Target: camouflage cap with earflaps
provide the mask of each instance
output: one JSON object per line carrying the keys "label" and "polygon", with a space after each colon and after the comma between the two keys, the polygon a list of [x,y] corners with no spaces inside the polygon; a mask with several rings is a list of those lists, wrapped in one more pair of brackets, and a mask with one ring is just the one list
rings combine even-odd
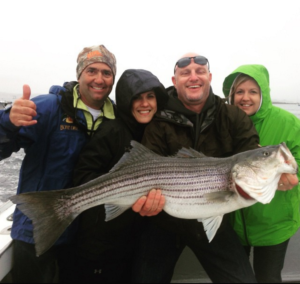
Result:
{"label": "camouflage cap with earflaps", "polygon": [[107,64],[111,69],[113,73],[113,74],[115,78],[116,72],[116,60],[115,56],[111,52],[106,49],[104,45],[101,45],[97,46],[85,47],[79,54],[77,60],[78,65],[76,69],[77,77],[78,80],[82,72],[88,65],[99,62]]}

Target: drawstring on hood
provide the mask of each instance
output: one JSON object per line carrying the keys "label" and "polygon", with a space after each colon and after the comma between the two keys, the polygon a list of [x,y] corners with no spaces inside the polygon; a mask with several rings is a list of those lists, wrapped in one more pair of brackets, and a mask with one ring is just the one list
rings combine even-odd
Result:
{"label": "drawstring on hood", "polygon": [[164,87],[160,82],[157,77],[150,72],[146,70],[138,69],[128,69],[123,73],[118,81],[116,88],[116,94],[117,116],[121,118],[128,127],[135,138],[135,139],[140,140],[143,134],[146,124],[138,123],[132,114],[132,102],[134,97],[145,92],[152,90],[155,92],[157,103],[157,110],[163,109],[165,105],[168,100],[168,96],[166,91]]}

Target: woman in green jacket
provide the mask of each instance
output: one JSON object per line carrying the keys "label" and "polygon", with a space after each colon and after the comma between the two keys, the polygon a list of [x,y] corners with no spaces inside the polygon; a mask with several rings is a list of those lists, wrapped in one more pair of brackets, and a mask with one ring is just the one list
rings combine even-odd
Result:
{"label": "woman in green jacket", "polygon": [[[253,260],[254,269],[258,282],[269,282],[274,283],[282,282],[281,273],[284,264],[284,260],[289,240],[297,231],[300,225],[299,203],[300,199],[300,189],[299,184],[291,190],[287,191],[277,191],[275,196],[269,204],[265,205],[258,203],[250,207],[242,209],[232,213],[231,217],[232,224],[247,252],[250,256],[250,250],[253,246],[254,259]],[[292,114],[284,110],[272,105],[270,94],[268,69],[261,65],[244,65],[239,67],[226,77],[223,84],[223,91],[226,97],[229,97],[229,103],[234,104],[246,112],[253,122],[260,137],[260,142],[261,146],[280,144],[278,143],[285,142],[300,166],[300,120]]]}

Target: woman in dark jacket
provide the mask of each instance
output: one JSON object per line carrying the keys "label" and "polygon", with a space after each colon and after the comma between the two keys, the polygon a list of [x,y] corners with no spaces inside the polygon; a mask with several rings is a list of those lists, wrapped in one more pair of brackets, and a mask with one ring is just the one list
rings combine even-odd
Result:
{"label": "woman in dark jacket", "polygon": [[[124,72],[117,83],[116,90],[117,119],[107,121],[100,126],[92,139],[83,150],[74,172],[74,181],[75,185],[83,184],[108,172],[117,163],[124,153],[130,149],[130,140],[141,141],[145,127],[151,120],[157,110],[163,108],[168,98],[165,88],[153,74],[145,70],[136,70],[132,69]],[[78,264],[76,282],[131,282],[131,265],[133,256],[135,240],[142,225],[140,215],[132,211],[128,210],[113,220],[105,222],[105,213],[104,206],[98,206],[85,211],[80,217],[80,226],[78,234],[76,250],[78,254],[76,268]]]}

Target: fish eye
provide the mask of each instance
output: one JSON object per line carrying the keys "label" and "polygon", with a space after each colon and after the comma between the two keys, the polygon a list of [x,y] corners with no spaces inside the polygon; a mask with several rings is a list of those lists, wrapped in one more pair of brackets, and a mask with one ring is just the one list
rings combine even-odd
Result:
{"label": "fish eye", "polygon": [[263,152],[263,155],[266,157],[270,155],[270,152]]}

